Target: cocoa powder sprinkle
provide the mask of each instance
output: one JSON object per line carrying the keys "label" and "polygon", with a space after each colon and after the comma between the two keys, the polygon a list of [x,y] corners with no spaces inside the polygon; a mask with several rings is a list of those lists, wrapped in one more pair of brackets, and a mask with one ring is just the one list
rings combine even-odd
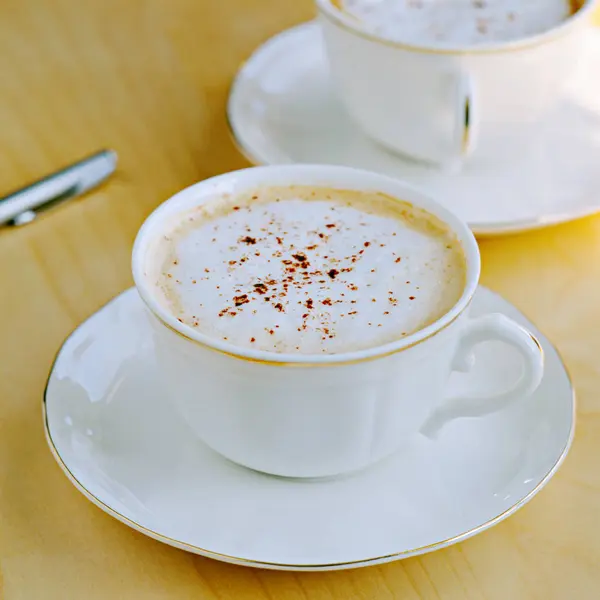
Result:
{"label": "cocoa powder sprinkle", "polygon": [[253,285],[253,288],[254,286],[256,292],[262,295],[266,293],[267,291],[267,286],[263,283],[258,283]]}
{"label": "cocoa powder sprinkle", "polygon": [[[233,317],[240,311],[240,319],[248,318],[248,311],[260,315],[259,295],[279,313],[291,313],[278,319],[271,311],[271,321],[263,322],[264,331],[273,336],[279,326],[273,322],[284,318],[282,333],[286,331],[287,317],[292,318],[292,332],[297,325],[298,331],[309,330],[316,340],[337,337],[332,327],[336,319],[361,314],[360,321],[371,316],[375,319],[369,326],[382,328],[384,320],[388,328],[393,321],[374,318],[395,313],[385,303],[386,295],[391,306],[403,305],[402,298],[416,300],[415,296],[404,297],[399,290],[378,289],[383,282],[366,274],[385,274],[396,287],[399,283],[398,276],[405,268],[393,269],[390,273],[371,265],[392,261],[397,264],[411,260],[395,242],[386,244],[395,233],[385,230],[379,238],[376,229],[363,230],[363,235],[356,239],[354,230],[337,220],[344,209],[342,204],[339,213],[328,213],[314,229],[305,230],[302,222],[293,218],[289,222],[274,209],[265,211],[264,217],[260,217],[264,205],[248,203],[231,208],[253,213],[262,221],[245,224],[246,212],[239,217],[231,215],[232,231],[219,247],[221,270],[225,284],[215,313],[221,308],[219,315]],[[193,284],[212,283],[213,295],[217,295],[211,273],[218,272],[219,266],[196,267],[197,279],[185,278]],[[305,340],[293,333],[291,340],[275,338],[269,344],[277,351],[284,351],[288,343],[297,342],[302,349]],[[189,312],[180,321],[196,328],[204,317],[198,318]],[[372,286],[370,303],[382,302],[379,309],[368,309],[369,297],[361,297]],[[345,235],[340,247],[327,247],[332,240],[336,240],[337,233]],[[178,272],[168,273],[164,270],[162,276],[175,280]],[[257,338],[248,336],[245,343],[255,344]],[[269,315],[270,308],[263,306],[263,317]],[[172,255],[170,259],[175,266],[181,262]],[[335,304],[342,304],[340,308],[327,309]],[[256,303],[244,310],[243,304]],[[261,256],[265,257],[259,261],[251,256]],[[245,246],[260,245],[254,250]],[[204,238],[210,239],[212,231]],[[357,305],[348,308],[348,303]],[[364,306],[367,311],[358,311]],[[209,276],[204,277],[200,269]],[[346,318],[346,325],[352,325]]]}
{"label": "cocoa powder sprinkle", "polygon": [[235,306],[240,306],[249,302],[249,298],[248,298],[247,294],[242,294],[244,295],[236,296],[233,298]]}

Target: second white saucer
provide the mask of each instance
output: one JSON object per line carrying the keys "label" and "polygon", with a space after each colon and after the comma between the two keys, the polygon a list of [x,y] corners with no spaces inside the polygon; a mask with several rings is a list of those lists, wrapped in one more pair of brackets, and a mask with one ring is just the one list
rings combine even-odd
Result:
{"label": "second white saucer", "polygon": [[[506,411],[480,419],[465,419],[450,424],[435,442],[418,435],[397,454],[358,474],[331,480],[296,480],[268,476],[233,464],[202,445],[173,411],[168,390],[163,387],[148,314],[135,290],[129,290],[104,307],[74,331],[59,352],[48,382],[44,401],[46,434],[53,455],[72,483],[102,510],[142,533],[176,547],[227,562],[274,569],[321,570],[348,568],[390,561],[439,549],[484,531],[515,512],[545,486],[564,459],[572,440],[574,425],[574,394],[564,367],[554,348],[512,305],[483,287],[475,295],[471,311],[472,316],[499,311],[534,331],[543,347],[547,361],[543,381],[533,396],[518,402]],[[488,341],[476,348],[474,371],[468,375],[469,384],[489,389],[491,382],[509,381],[518,374],[519,358],[508,346]],[[463,375],[453,375],[448,393],[460,393]]]}
{"label": "second white saucer", "polygon": [[600,31],[590,30],[587,41],[587,51],[578,70],[581,74],[574,82],[551,114],[540,122],[523,124],[516,129],[502,131],[494,141],[494,155],[474,157],[459,174],[448,173],[392,155],[367,139],[346,114],[335,96],[331,83],[318,24],[311,22],[290,29],[272,38],[257,50],[243,66],[233,84],[228,105],[228,118],[235,140],[252,163],[273,164],[297,162],[339,164],[364,168],[398,177],[423,188],[467,222],[477,235],[495,235],[531,229],[574,219],[600,211],[600,168],[600,79],[592,75],[600,66]]}

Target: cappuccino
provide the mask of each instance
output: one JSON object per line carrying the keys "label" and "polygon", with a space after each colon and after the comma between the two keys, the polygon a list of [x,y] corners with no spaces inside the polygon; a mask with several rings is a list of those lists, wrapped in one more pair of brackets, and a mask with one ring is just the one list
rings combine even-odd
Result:
{"label": "cappuccino", "polygon": [[332,4],[361,23],[366,29],[376,35],[397,41],[418,45],[424,45],[440,43],[459,46],[470,46],[492,42],[512,41],[549,31],[573,14],[579,7],[575,0],[332,0]]}
{"label": "cappuccino", "polygon": [[459,300],[465,287],[466,261],[461,245],[449,228],[430,213],[381,193],[301,186],[264,187],[239,195],[217,197],[180,215],[165,227],[163,236],[155,246],[151,270],[147,274],[161,304],[183,324],[213,338],[221,339],[239,347],[280,353],[335,354],[378,346],[401,338],[426,327],[444,315]]}

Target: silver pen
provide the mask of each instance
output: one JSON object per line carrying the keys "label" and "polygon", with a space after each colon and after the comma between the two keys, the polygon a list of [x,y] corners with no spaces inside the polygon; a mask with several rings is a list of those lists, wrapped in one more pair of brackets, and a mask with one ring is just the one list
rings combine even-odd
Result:
{"label": "silver pen", "polygon": [[23,225],[32,221],[39,213],[52,207],[59,203],[80,195],[97,186],[106,179],[115,171],[117,162],[117,154],[112,150],[103,150],[76,163],[39,180],[6,196],[0,198],[0,225]]}

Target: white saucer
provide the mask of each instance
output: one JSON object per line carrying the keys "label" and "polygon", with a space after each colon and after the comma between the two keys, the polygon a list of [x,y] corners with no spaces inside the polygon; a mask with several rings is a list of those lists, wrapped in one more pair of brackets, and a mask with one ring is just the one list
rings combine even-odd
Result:
{"label": "white saucer", "polygon": [[367,139],[348,117],[334,95],[323,51],[319,25],[313,22],[289,29],[271,39],[258,49],[243,66],[233,84],[228,105],[229,125],[241,151],[254,163],[271,164],[296,162],[341,164],[365,168],[401,178],[428,191],[467,222],[476,234],[493,235],[532,229],[581,217],[600,211],[600,78],[593,76],[600,68],[600,31],[590,30],[587,41],[588,50],[577,70],[581,73],[550,116],[539,123],[525,124],[514,130],[505,130],[498,137],[493,156],[475,157],[460,174],[447,173],[394,156]]}
{"label": "white saucer", "polygon": [[[472,308],[474,315],[497,310],[530,327],[540,339],[546,353],[546,376],[535,396],[498,415],[482,419],[457,421],[446,428],[435,443],[417,435],[402,452],[357,475],[331,480],[294,480],[267,476],[233,464],[202,445],[171,410],[167,391],[162,386],[148,316],[135,290],[129,290],[108,304],[73,332],[59,352],[48,382],[44,401],[47,439],[55,458],[73,484],[90,500],[109,514],[150,537],[205,556],[239,564],[281,569],[320,570],[354,567],[394,560],[438,549],[473,536],[508,517],[544,487],[568,453],[574,430],[574,397],[570,381],[556,350],[514,307],[487,289],[479,288]],[[518,368],[518,359],[504,346],[489,342],[478,348],[473,376],[489,389],[489,378],[509,380]],[[450,387],[461,386],[458,375]]]}

